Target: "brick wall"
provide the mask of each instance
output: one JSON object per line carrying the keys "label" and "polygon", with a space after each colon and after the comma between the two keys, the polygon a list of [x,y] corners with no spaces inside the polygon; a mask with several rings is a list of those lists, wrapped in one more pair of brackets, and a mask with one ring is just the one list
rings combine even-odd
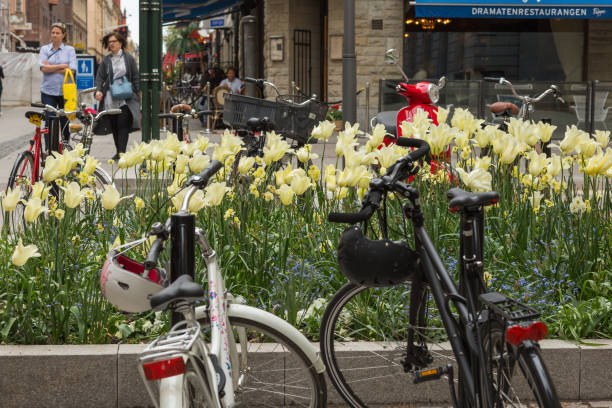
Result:
{"label": "brick wall", "polygon": [[[401,74],[395,66],[388,66],[384,64],[384,52],[390,48],[395,48],[402,61],[403,25],[404,17],[403,2],[396,0],[379,0],[375,1],[363,0],[355,0],[355,45],[357,68],[357,89],[365,86],[366,82],[370,82],[370,117],[375,114],[378,104],[378,80],[382,78],[400,78]],[[338,100],[342,98],[342,60],[331,60],[328,55],[328,100]],[[329,21],[328,36],[343,35],[343,4],[344,0],[329,0],[329,7],[328,11]],[[357,96],[357,119],[365,128],[365,92]],[[383,20],[383,30],[372,30],[372,23],[374,19]]]}

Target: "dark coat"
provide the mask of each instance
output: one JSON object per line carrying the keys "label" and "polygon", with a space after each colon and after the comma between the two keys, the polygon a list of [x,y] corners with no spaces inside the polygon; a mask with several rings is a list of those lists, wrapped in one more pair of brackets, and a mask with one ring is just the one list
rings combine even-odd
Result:
{"label": "dark coat", "polygon": [[[132,115],[132,123],[130,132],[140,129],[140,121],[139,74],[136,62],[133,56],[124,51],[123,52],[126,69],[126,76],[128,80],[132,85],[133,94],[131,98],[125,101]],[[98,68],[95,83],[97,90],[103,94],[104,98],[99,103],[98,111],[104,110],[104,99],[107,92],[110,88],[114,74],[112,69],[111,54],[107,54],[103,59]],[[102,135],[112,133],[110,120],[110,116],[104,116],[96,126],[94,130],[94,134]]]}

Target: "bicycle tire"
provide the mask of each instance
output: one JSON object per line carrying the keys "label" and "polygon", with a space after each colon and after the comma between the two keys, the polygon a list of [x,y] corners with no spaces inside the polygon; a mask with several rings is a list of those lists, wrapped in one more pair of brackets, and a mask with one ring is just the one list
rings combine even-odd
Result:
{"label": "bicycle tire", "polygon": [[189,360],[187,364],[183,380],[183,406],[191,408],[209,408],[214,406],[214,400],[212,397],[212,392],[205,377],[203,368]]}
{"label": "bicycle tire", "polygon": [[[263,405],[280,407],[297,405],[312,407],[324,407],[326,403],[326,386],[324,373],[318,373],[305,354],[293,341],[277,330],[261,322],[239,317],[229,316],[229,323],[234,328],[242,327],[247,329],[247,336],[249,344],[248,370],[241,370],[240,375],[245,374],[244,380],[235,391],[237,406],[241,407]],[[198,320],[204,329],[210,326],[210,320],[206,317]],[[259,363],[256,367],[252,362]],[[273,341],[263,341],[265,338]],[[252,342],[253,338],[258,342]]]}
{"label": "bicycle tire", "polygon": [[[406,348],[409,325],[410,283],[382,288],[374,288],[348,283],[338,290],[326,308],[321,322],[320,341],[322,357],[330,380],[340,395],[351,407],[358,408],[372,406],[410,406],[416,402],[415,395],[418,385],[413,385],[413,377],[411,372],[404,369],[403,361],[406,357]],[[437,346],[428,345],[430,355],[442,359],[452,359],[450,351]],[[442,341],[438,335],[428,335],[434,332],[445,333],[442,329],[433,326],[418,331],[429,338],[428,343]],[[438,313],[432,309],[432,301],[428,298],[429,313]],[[431,366],[442,365],[438,361]]]}
{"label": "bicycle tire", "polygon": [[[539,346],[535,345],[527,349],[518,349],[505,341],[505,328],[499,321],[493,321],[481,328],[481,335],[486,364],[489,369],[488,375],[492,384],[494,408],[501,408],[507,406],[523,406],[525,401],[530,401],[534,398],[540,408],[557,408],[561,407],[556,391],[539,351]],[[519,371],[525,379],[526,383],[521,380],[515,379]],[[488,404],[483,400],[484,407]],[[516,369],[517,362],[520,370]]]}
{"label": "bicycle tire", "polygon": [[[29,151],[22,151],[15,161],[9,175],[7,186],[7,192],[9,187],[10,189],[21,188],[20,199],[27,201],[29,198],[32,191],[32,186],[38,180],[34,180],[34,167],[35,163],[33,154]],[[20,200],[12,213],[13,221],[21,223],[24,222],[23,216],[25,208],[25,204]]]}

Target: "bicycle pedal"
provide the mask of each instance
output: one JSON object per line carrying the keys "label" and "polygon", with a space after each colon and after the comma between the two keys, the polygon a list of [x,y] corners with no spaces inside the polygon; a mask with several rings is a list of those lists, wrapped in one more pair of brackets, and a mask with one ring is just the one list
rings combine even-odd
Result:
{"label": "bicycle pedal", "polygon": [[443,375],[448,374],[450,369],[452,372],[452,365],[445,367],[441,367],[427,368],[422,370],[418,370],[413,372],[413,383],[416,384],[428,381],[440,379]]}

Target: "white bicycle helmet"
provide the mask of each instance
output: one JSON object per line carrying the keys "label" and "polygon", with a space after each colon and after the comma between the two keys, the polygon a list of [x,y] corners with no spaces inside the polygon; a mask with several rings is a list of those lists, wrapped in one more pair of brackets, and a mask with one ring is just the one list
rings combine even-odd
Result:
{"label": "white bicycle helmet", "polygon": [[143,276],[144,270],[144,265],[124,255],[116,250],[111,250],[108,254],[100,275],[100,285],[105,298],[112,304],[121,310],[128,312],[135,313],[151,310],[150,297],[156,294],[164,288],[164,281],[166,273],[163,269],[151,269],[147,277]]}

